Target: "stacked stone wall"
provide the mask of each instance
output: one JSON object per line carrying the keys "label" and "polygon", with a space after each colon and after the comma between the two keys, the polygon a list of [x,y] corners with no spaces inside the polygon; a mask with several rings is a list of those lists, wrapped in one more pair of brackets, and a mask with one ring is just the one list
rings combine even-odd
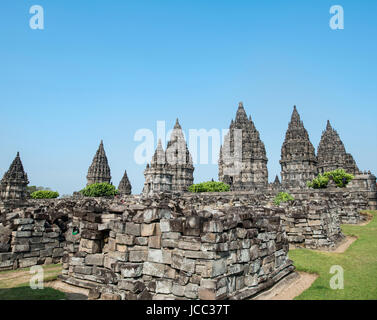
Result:
{"label": "stacked stone wall", "polygon": [[65,240],[64,236],[68,215],[65,211],[66,203],[62,209],[56,208],[57,201],[43,202],[36,202],[30,201],[21,205],[3,205],[0,212],[0,270],[5,270],[29,267],[36,265],[56,263],[60,263],[64,252],[64,248]]}
{"label": "stacked stone wall", "polygon": [[81,210],[73,210],[71,229],[80,228],[80,234],[71,237],[67,236],[67,248],[64,259],[62,280],[71,284],[92,289],[91,297],[112,299],[243,299],[251,297],[261,291],[270,287],[295,269],[288,257],[288,243],[284,228],[280,222],[280,209],[274,209],[257,206],[252,208],[243,206],[225,208],[220,206],[211,211],[194,209],[197,204],[192,197],[189,202],[184,198],[165,195],[160,195],[159,199],[141,199],[134,197],[110,203],[92,200]]}

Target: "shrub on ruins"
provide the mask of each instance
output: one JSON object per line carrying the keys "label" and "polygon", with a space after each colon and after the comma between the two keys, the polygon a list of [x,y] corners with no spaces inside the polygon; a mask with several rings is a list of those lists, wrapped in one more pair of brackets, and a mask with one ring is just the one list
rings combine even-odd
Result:
{"label": "shrub on ruins", "polygon": [[191,192],[195,193],[206,192],[225,192],[230,191],[230,187],[229,185],[222,182],[208,181],[210,182],[203,182],[198,184],[194,184],[190,186],[188,190]]}
{"label": "shrub on ruins", "polygon": [[343,169],[338,169],[331,171],[320,174],[310,182],[306,183],[308,187],[316,189],[327,188],[328,184],[330,180],[334,181],[335,185],[340,188],[344,188],[354,177],[353,175],[348,173]]}
{"label": "shrub on ruins", "polygon": [[59,196],[59,194],[60,193],[49,190],[39,190],[32,193],[31,194],[31,198],[36,199],[52,199],[60,197]]}
{"label": "shrub on ruins", "polygon": [[340,168],[329,172],[325,172],[324,175],[324,176],[329,178],[329,179],[333,180],[337,187],[344,188],[354,177],[353,175],[348,173],[343,169]]}
{"label": "shrub on ruins", "polygon": [[83,195],[87,197],[109,197],[117,195],[118,191],[116,189],[112,184],[106,183],[95,183],[88,186],[79,192]]}
{"label": "shrub on ruins", "polygon": [[307,185],[309,188],[320,189],[327,188],[328,182],[329,184],[329,179],[328,177],[321,174],[318,175],[318,176],[311,181],[309,181],[308,180]]}
{"label": "shrub on ruins", "polygon": [[286,192],[281,192],[277,194],[274,199],[274,204],[278,206],[279,206],[281,202],[286,202],[294,200],[294,197],[288,193]]}

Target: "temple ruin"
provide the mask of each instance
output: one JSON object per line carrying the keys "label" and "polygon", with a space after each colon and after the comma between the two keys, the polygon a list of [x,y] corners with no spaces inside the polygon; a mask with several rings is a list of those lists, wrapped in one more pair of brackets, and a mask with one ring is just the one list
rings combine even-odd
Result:
{"label": "temple ruin", "polygon": [[[126,170],[119,184],[119,194],[113,198],[88,198],[75,194],[71,198],[44,200],[31,200],[27,191],[28,178],[18,153],[0,183],[0,271],[42,264],[63,262],[61,280],[69,284],[90,289],[92,299],[119,299],[136,300],[163,299],[249,299],[272,287],[294,271],[293,263],[288,257],[289,248],[296,247],[334,249],[344,237],[340,227],[341,223],[359,223],[364,220],[361,210],[377,209],[377,196],[376,177],[370,172],[360,172],[353,158],[346,150],[338,134],[328,122],[316,154],[296,107],[294,108],[281,151],[281,181],[277,175],[273,183],[268,183],[266,150],[254,123],[240,103],[234,120],[221,148],[219,159],[219,180],[231,184],[231,192],[194,194],[186,191],[193,182],[194,166],[178,119],[165,151],[160,140],[155,152],[144,172],[145,180],[142,195],[131,195],[132,188]],[[309,189],[305,183],[319,174],[337,168],[342,168],[356,176],[345,189],[331,185],[325,189]],[[102,140],[87,174],[87,185],[104,182],[111,183],[111,173]],[[273,198],[281,191],[289,192],[295,200],[276,205]]]}

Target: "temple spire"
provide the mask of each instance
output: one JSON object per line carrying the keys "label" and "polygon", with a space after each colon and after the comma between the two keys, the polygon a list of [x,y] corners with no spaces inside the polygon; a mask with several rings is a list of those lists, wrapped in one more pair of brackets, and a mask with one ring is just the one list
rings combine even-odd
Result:
{"label": "temple spire", "polygon": [[169,140],[167,144],[166,153],[166,158],[169,165],[173,173],[172,182],[172,191],[187,191],[189,186],[193,184],[193,174],[194,170],[192,157],[189,151],[184,135],[182,128],[177,118],[176,123],[172,132]]}
{"label": "temple spire", "polygon": [[180,123],[179,124],[179,120],[177,117],[176,122],[174,128],[175,129],[182,129]]}
{"label": "temple spire", "polygon": [[326,129],[322,133],[321,139],[317,149],[318,167],[320,173],[334,170],[338,168],[342,168],[348,172],[352,174],[357,174],[359,170],[351,154],[347,153],[343,143],[339,135],[335,129],[331,125],[329,119],[326,125]]}
{"label": "temple spire", "polygon": [[239,122],[238,123],[242,122],[246,122],[248,118],[247,119],[247,115],[243,105],[243,102],[239,102],[238,109],[236,115],[235,122]]}
{"label": "temple spire", "polygon": [[282,170],[281,173],[282,183],[284,188],[306,188],[306,182],[312,180],[317,174],[317,160],[315,154],[315,149],[310,141],[308,133],[304,126],[296,107],[294,106],[293,110],[281,151],[281,158],[280,162]]}
{"label": "temple spire", "polygon": [[332,130],[333,129],[331,125],[329,120],[327,120],[327,123],[326,130]]}
{"label": "temple spire", "polygon": [[9,169],[4,175],[1,181],[0,188],[0,195],[1,199],[6,200],[24,200],[27,196],[27,186],[29,182],[20,157],[20,153],[18,151],[16,156],[11,164]]}
{"label": "temple spire", "polygon": [[88,170],[87,179],[87,185],[93,184],[96,183],[111,183],[111,173],[106,154],[103,143],[103,140],[101,140],[99,147],[94,157],[91,165]]}
{"label": "temple spire", "polygon": [[[233,190],[250,190],[267,187],[268,183],[267,158],[264,143],[261,141],[259,133],[254,124],[251,117],[247,115],[242,102],[239,102],[236,114],[235,121],[232,120],[227,134],[224,139],[224,143],[220,150],[219,161],[219,180],[226,183],[230,184]],[[239,136],[242,141],[237,141]]]}
{"label": "temple spire", "polygon": [[118,187],[118,189],[121,194],[130,195],[131,193],[132,187],[127,175],[127,172],[126,169]]}

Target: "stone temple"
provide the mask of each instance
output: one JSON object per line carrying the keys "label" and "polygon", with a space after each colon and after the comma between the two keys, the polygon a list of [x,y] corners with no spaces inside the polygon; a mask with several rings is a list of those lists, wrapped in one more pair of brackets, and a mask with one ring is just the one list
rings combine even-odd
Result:
{"label": "stone temple", "polygon": [[159,140],[155,153],[153,156],[150,164],[147,164],[146,168],[144,172],[145,180],[143,191],[143,194],[148,195],[155,192],[172,191],[172,182],[173,174],[171,169],[166,160],[166,154],[162,146],[161,140]]}
{"label": "stone temple", "polygon": [[345,171],[354,175],[360,173],[355,161],[351,154],[347,153],[343,143],[340,138],[336,130],[331,127],[330,121],[327,121],[326,129],[323,133],[319,144],[317,153],[318,163],[318,172],[323,173],[327,171],[331,171],[342,167]]}
{"label": "stone temple", "polygon": [[132,190],[132,187],[130,182],[128,178],[127,172],[125,171],[123,176],[118,187],[118,191],[122,194],[126,195],[130,195]]}
{"label": "stone temple", "polygon": [[[240,103],[234,120],[221,148],[219,159],[219,179],[231,185],[231,192],[209,193],[191,193],[186,190],[193,182],[194,165],[180,125],[177,119],[165,151],[160,139],[151,161],[143,172],[146,178],[142,195],[131,195],[132,188],[126,170],[118,188],[121,193],[115,197],[91,198],[73,194],[71,198],[51,199],[31,199],[27,193],[28,178],[18,154],[1,181],[0,188],[0,271],[61,262],[63,269],[59,279],[67,284],[89,289],[89,299],[116,300],[179,300],[183,299],[198,300],[251,299],[294,275],[295,268],[288,254],[291,247],[333,250],[344,238],[340,224],[357,224],[365,220],[362,210],[377,210],[376,177],[369,172],[360,173],[351,155],[347,153],[337,133],[328,122],[318,148],[318,158],[295,106],[292,115],[281,151],[281,182],[277,175],[273,183],[268,183],[267,159],[265,147],[253,122]],[[345,188],[338,188],[333,184],[324,189],[309,189],[305,183],[321,172],[341,167],[356,176]],[[110,168],[102,141],[88,171],[87,183],[111,182]],[[295,200],[277,204],[275,197],[281,191],[289,192]]]}
{"label": "stone temple", "polygon": [[182,128],[177,119],[165,152],[162,146],[161,140],[159,140],[158,145],[150,165],[148,164],[144,173],[145,179],[143,194],[148,194],[161,191],[183,192],[188,191],[188,187],[192,185],[194,180],[193,175],[194,170],[192,158],[187,146],[183,133]]}
{"label": "stone temple", "polygon": [[111,175],[110,168],[109,166],[107,157],[104,148],[102,139],[99,147],[94,157],[91,165],[88,170],[87,179],[87,185],[93,184],[96,183],[111,183]]}
{"label": "stone temple", "polygon": [[250,117],[248,118],[242,102],[240,102],[237,111],[235,121],[232,120],[227,134],[224,139],[224,144],[221,148],[219,158],[219,180],[230,185],[232,190],[251,190],[267,188],[268,182],[267,158],[264,143],[261,141],[259,133]]}
{"label": "stone temple", "polygon": [[280,162],[281,166],[281,178],[282,187],[286,189],[297,188],[306,188],[306,182],[311,180],[317,176],[317,160],[314,147],[310,141],[308,133],[303,124],[298,113],[296,106],[294,108],[285,138],[281,151],[281,158]]}
{"label": "stone temple", "polygon": [[27,192],[27,186],[29,182],[27,175],[24,170],[23,165],[20,158],[20,154],[17,153],[16,157],[10,166],[9,170],[5,174],[1,181],[0,188],[0,198],[8,200],[21,200],[26,199],[28,195]]}

